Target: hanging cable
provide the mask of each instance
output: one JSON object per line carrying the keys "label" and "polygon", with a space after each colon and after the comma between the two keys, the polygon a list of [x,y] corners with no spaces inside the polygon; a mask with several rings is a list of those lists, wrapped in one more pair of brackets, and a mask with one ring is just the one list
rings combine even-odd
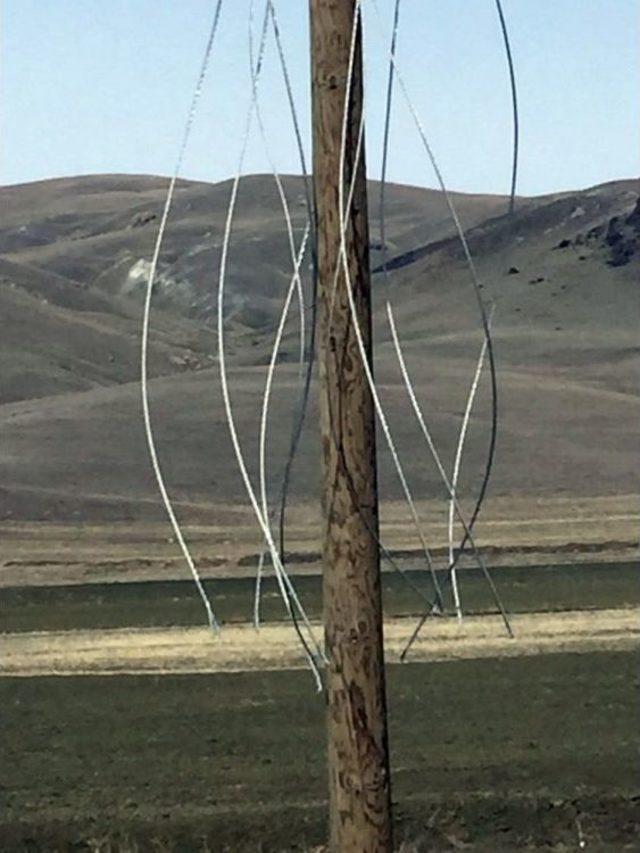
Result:
{"label": "hanging cable", "polygon": [[[397,31],[397,26],[394,26],[394,35]],[[468,531],[467,534],[467,538],[469,538],[470,531]],[[426,143],[426,137],[425,139],[423,135],[423,142]],[[392,61],[392,67],[394,67],[394,63]],[[461,235],[463,240],[465,240],[464,239],[463,235]],[[455,214],[454,216],[454,222],[455,220]],[[377,394],[373,395],[377,397]],[[383,423],[383,429],[384,427],[384,421]],[[405,96],[406,94],[406,89],[405,91]],[[463,546],[461,546],[461,550],[462,548]],[[417,118],[417,116],[414,117]],[[468,260],[470,260],[469,257]],[[446,189],[445,192],[446,194]],[[464,545],[464,541],[463,544]],[[396,8],[397,10],[397,7]],[[434,165],[435,167],[435,164]],[[443,188],[444,190],[444,187]],[[463,244],[464,246],[464,243]]]}
{"label": "hanging cable", "polygon": [[299,446],[308,408],[315,356],[316,319],[317,315],[317,248],[315,218],[315,206],[311,184],[308,173],[304,148],[291,81],[282,42],[278,20],[274,2],[270,0],[269,5],[272,25],[294,130],[303,182],[307,217],[311,225],[310,241],[312,274],[311,281],[310,326],[306,369],[297,412],[295,416],[287,458],[283,474],[279,500],[279,547],[281,559],[284,565],[286,560],[285,547],[285,517],[292,469]]}
{"label": "hanging cable", "polygon": [[[395,446],[373,377],[354,303],[347,256],[344,192],[346,145],[350,95],[353,78],[357,30],[361,11],[361,0],[356,0],[354,7],[354,16],[342,124],[338,188],[338,202],[341,239],[338,264],[331,299],[328,326],[331,327],[332,313],[338,282],[338,270],[341,265],[345,280],[345,286],[357,342],[365,374],[372,396],[373,402],[395,465],[415,527],[418,533],[429,568],[439,607],[443,610],[443,601],[438,580],[428,547],[422,531],[414,502],[401,464]],[[364,124],[362,115],[353,168],[354,176],[360,158]]]}
{"label": "hanging cable", "polygon": [[150,412],[148,388],[148,349],[151,303],[159,259],[175,189],[190,136],[198,102],[200,98],[207,72],[217,29],[223,0],[217,0],[212,23],[201,66],[189,110],[174,172],[169,185],[151,262],[147,284],[143,313],[141,348],[141,392],[144,429],[152,466],[161,497],[177,542],[191,573],[206,611],[209,624],[213,630],[219,631],[219,626],[189,548],[184,537],[170,498],[159,461]]}
{"label": "hanging cable", "polygon": [[[462,455],[471,413],[482,371],[486,354],[486,338],[482,344],[474,375],[468,396],[458,438],[451,481],[451,493],[449,502],[448,521],[449,564],[453,566],[451,573],[451,581],[455,607],[458,620],[462,619],[462,612],[459,593],[456,568],[454,564],[454,519],[457,490]],[[492,306],[489,317],[489,324],[492,322],[494,306]]]}
{"label": "hanging cable", "polygon": [[[389,57],[406,103],[418,131],[422,143],[442,191],[469,269],[480,313],[485,338],[487,343],[491,380],[492,418],[490,438],[485,469],[479,493],[467,529],[472,530],[483,502],[492,470],[497,433],[497,388],[495,360],[491,335],[487,319],[487,313],[483,302],[479,280],[463,229],[420,119],[409,95],[395,56],[389,53]],[[459,560],[469,539],[469,535],[465,532],[453,565]],[[371,0],[380,25],[380,13],[376,0]],[[450,581],[452,566],[449,566],[447,581]]]}
{"label": "hanging cable", "polygon": [[[491,474],[497,434],[497,388],[495,360],[491,335],[487,320],[487,314],[482,298],[480,283],[463,229],[420,119],[409,95],[395,57],[389,53],[390,59],[407,105],[444,197],[466,260],[480,312],[484,335],[487,342],[487,351],[490,365],[492,402],[491,429],[487,461],[478,497],[468,526],[471,531],[481,507]],[[458,558],[463,553],[468,537],[465,533],[459,549]],[[377,0],[371,0],[379,21],[380,17]]]}
{"label": "hanging cable", "polygon": [[[221,387],[226,418],[232,443],[241,475],[253,509],[269,549],[276,576],[287,612],[292,619],[315,679],[318,690],[322,690],[322,681],[318,661],[324,660],[324,652],[316,639],[312,628],[290,580],[281,563],[279,555],[273,539],[268,516],[264,517],[251,482],[237,432],[232,409],[227,377],[224,326],[224,292],[228,252],[237,195],[250,134],[254,108],[253,96],[247,114],[245,128],[237,170],[232,185],[224,231],[220,263],[218,293],[217,323]],[[297,609],[316,652],[312,653],[293,616],[294,605]],[[256,66],[256,78],[260,74],[265,41],[263,37],[260,44]],[[269,9],[265,6],[265,16]]]}
{"label": "hanging cable", "polygon": [[[286,565],[285,540],[285,516],[288,491],[292,466],[299,444],[309,399],[315,354],[317,275],[317,254],[315,224],[315,210],[298,117],[283,46],[274,2],[270,2],[273,26],[283,77],[285,83],[298,150],[308,216],[314,223],[311,233],[312,290],[309,344],[305,380],[298,414],[286,463],[281,490],[279,527],[280,537],[280,554],[282,565]],[[429,605],[429,598],[409,578],[406,572],[398,565],[389,552],[379,540],[374,530],[369,532],[375,537],[383,557],[425,603]],[[254,600],[254,623],[259,621],[259,602]],[[260,579],[264,566],[264,557],[258,563]],[[256,593],[259,597],[260,580],[257,576],[256,583]],[[347,203],[347,210],[351,207],[352,189]],[[353,486],[348,468],[346,474],[350,486]]]}
{"label": "hanging cable", "polygon": [[509,205],[509,212],[512,216],[514,212],[519,152],[519,115],[515,74],[509,36],[505,18],[500,0],[496,0],[496,6],[499,17],[508,65],[509,73],[512,102],[513,122],[513,138],[512,171]]}
{"label": "hanging cable", "polygon": [[[503,606],[491,575],[475,543],[471,532],[465,520],[454,489],[448,479],[432,439],[424,421],[423,415],[409,381],[402,352],[398,342],[397,347],[402,372],[410,392],[410,398],[423,433],[444,482],[450,495],[450,499],[460,520],[473,552],[489,586],[492,596],[500,614],[509,637],[513,638],[513,632],[506,612]],[[400,655],[400,659],[404,660],[411,646],[431,612],[425,612],[421,618],[416,629]],[[451,560],[447,579],[453,583],[455,568],[455,561]],[[397,343],[397,336],[391,312],[389,316],[394,337]]]}
{"label": "hanging cable", "polygon": [[[492,430],[487,464],[479,496],[469,524],[464,524],[464,519],[459,515],[466,531],[458,553],[450,562],[447,581],[454,579],[455,566],[468,540],[472,544],[471,530],[481,506],[490,474],[495,446],[495,436],[497,425],[497,400],[494,362],[490,330],[481,296],[479,283],[465,237],[458,218],[416,111],[410,99],[402,78],[398,71],[398,78],[405,98],[444,195],[467,261],[471,273],[483,323],[486,347],[490,357],[492,385]],[[390,68],[387,92],[387,100],[384,141],[382,185],[386,171],[393,75],[397,68],[395,52],[398,24],[399,0],[396,1],[391,49],[389,53]],[[510,636],[512,632],[491,577],[483,565],[483,569]],[[403,658],[428,615],[426,613],[401,657]],[[406,382],[416,412],[417,402],[410,381]],[[384,194],[382,190],[381,234],[384,228]],[[517,135],[514,141],[514,177],[517,163]],[[383,254],[386,252],[385,240],[381,238]],[[372,0],[376,12],[380,18],[376,0]],[[511,188],[512,200],[515,192],[515,179]],[[386,257],[382,267],[387,277]],[[389,306],[388,314],[392,320],[392,313]],[[455,497],[452,493],[452,502],[455,506]],[[426,426],[423,430],[427,438]],[[396,350],[400,356],[398,344]]]}
{"label": "hanging cable", "polygon": [[[275,182],[283,213],[287,234],[291,261],[294,272],[294,279],[298,300],[300,323],[300,348],[299,359],[301,368],[304,362],[306,349],[305,344],[305,316],[304,297],[299,269],[295,239],[289,205],[287,200],[282,181],[269,147],[260,107],[254,63],[253,38],[253,19],[255,0],[251,0],[249,16],[249,55],[252,85],[252,92],[256,117],[266,157]],[[267,2],[267,10],[263,22],[262,39],[266,38],[266,31],[268,24],[271,7],[271,3]]]}
{"label": "hanging cable", "polygon": [[[409,375],[397,332],[393,311],[390,300],[390,280],[387,268],[387,257],[385,223],[385,192],[389,145],[391,109],[393,90],[394,63],[390,58],[384,124],[379,216],[381,240],[382,268],[387,296],[386,309],[394,347],[408,395],[429,449],[449,495],[450,511],[458,513],[466,532],[467,527],[455,495],[455,487],[449,481],[419,405],[413,384]],[[400,0],[396,0],[394,11],[390,56],[395,58],[399,19]],[[456,610],[460,616],[460,609],[456,575],[454,566],[451,570],[451,580]],[[474,556],[484,574],[488,572],[469,532],[470,542]],[[475,395],[475,387],[471,386],[470,403]],[[450,564],[453,565],[453,549],[451,548]],[[485,339],[483,351],[487,348]],[[502,612],[501,602],[497,601]],[[449,524],[451,532],[453,521]],[[470,411],[469,403],[466,410]]]}
{"label": "hanging cable", "polygon": [[[394,62],[390,61],[389,67],[385,108],[380,189],[379,214],[380,240],[382,256],[382,270],[387,297],[386,302],[386,309],[392,335],[393,344],[403,375],[404,382],[412,403],[418,415],[418,419],[437,466],[443,471],[441,463],[432,440],[420,411],[411,381],[407,372],[396,329],[394,316],[390,300],[390,279],[387,267],[388,254],[386,244],[386,237],[385,196],[389,146],[391,111],[393,92]],[[396,0],[394,7],[390,55],[395,57],[399,23],[400,0]]]}
{"label": "hanging cable", "polygon": [[[262,510],[264,518],[268,518],[270,514],[268,503],[266,473],[267,464],[266,457],[267,430],[272,384],[284,330],[292,299],[299,280],[299,271],[305,253],[311,225],[307,223],[302,242],[295,263],[295,267],[282,310],[274,341],[264,389],[260,424],[259,447],[259,476]],[[264,565],[264,551],[260,558],[259,568]],[[254,614],[259,612],[259,603],[254,603]],[[256,596],[259,596],[260,586],[257,580],[256,587]],[[261,573],[257,573],[260,579]]]}
{"label": "hanging cable", "polygon": [[[306,353],[305,340],[305,318],[304,297],[300,273],[300,261],[296,257],[295,240],[289,206],[281,179],[270,151],[260,108],[254,62],[253,37],[253,24],[255,0],[251,0],[249,11],[249,56],[254,106],[265,153],[277,188],[287,231],[292,264],[294,271],[292,282],[297,290],[300,322],[299,338],[300,342],[299,360],[301,376],[304,366]],[[269,390],[275,363],[270,369],[263,405],[263,419],[261,424],[259,473],[263,497],[263,510],[266,499],[266,479],[264,446],[266,442],[266,426],[268,415]],[[254,600],[254,623],[257,629],[259,623],[261,581],[265,558],[265,552],[263,548],[258,561]],[[289,300],[287,300],[286,308],[282,315],[281,324],[274,346],[274,358],[276,358],[283,332],[283,325],[288,312]],[[266,29],[274,14],[272,4],[268,1],[263,22],[262,40],[266,37]],[[303,241],[306,246],[308,226]]]}

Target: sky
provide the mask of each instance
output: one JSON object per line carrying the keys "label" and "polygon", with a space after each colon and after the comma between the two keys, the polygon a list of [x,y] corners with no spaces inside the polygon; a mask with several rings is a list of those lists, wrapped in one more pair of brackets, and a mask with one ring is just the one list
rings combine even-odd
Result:
{"label": "sky", "polygon": [[[1,71],[0,184],[11,184],[58,176],[97,173],[172,174],[212,19],[216,0],[2,0],[0,27]],[[638,57],[640,53],[640,4],[635,0],[503,0],[515,63],[520,110],[521,152],[518,192],[525,195],[580,188],[639,173]],[[468,192],[507,193],[510,185],[512,122],[508,69],[494,0],[402,0],[397,63],[449,188]],[[211,63],[181,174],[191,179],[218,181],[235,175],[250,96],[248,28],[250,0],[225,0]],[[364,0],[367,155],[370,177],[379,177],[389,41],[394,0],[378,0],[379,18],[371,0]],[[299,173],[300,167],[273,38],[269,38],[260,86],[260,101],[272,157],[281,173]],[[304,0],[275,0],[308,153],[309,149],[310,97],[308,43],[308,3]],[[388,179],[421,186],[437,186],[402,93],[395,91]],[[243,173],[270,171],[258,131],[251,136]],[[265,4],[255,0],[257,31]]]}

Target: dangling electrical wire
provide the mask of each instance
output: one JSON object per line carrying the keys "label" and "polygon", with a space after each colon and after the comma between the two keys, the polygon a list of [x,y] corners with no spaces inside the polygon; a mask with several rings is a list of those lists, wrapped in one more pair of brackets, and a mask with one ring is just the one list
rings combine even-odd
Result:
{"label": "dangling electrical wire", "polygon": [[[281,525],[281,538],[283,538],[282,535],[283,530]],[[397,27],[394,26],[394,32],[397,32]],[[461,551],[464,545],[464,541],[463,540],[463,545],[461,545]],[[424,138],[423,137],[423,142],[426,143],[426,139]],[[417,116],[413,116],[416,118],[417,120]],[[454,217],[454,223],[455,221],[455,215]],[[405,92],[405,97],[406,95],[406,90]],[[281,550],[283,551],[284,549],[282,548]],[[392,62],[392,66],[393,68],[393,64]],[[446,191],[445,189],[445,193],[446,195]],[[286,496],[285,498],[286,501]],[[286,491],[285,494],[286,495]],[[286,71],[285,72],[286,74]]]}
{"label": "dangling electrical wire", "polygon": [[288,495],[293,464],[299,447],[307,412],[315,357],[315,346],[317,303],[317,254],[315,216],[315,205],[307,168],[303,142],[290,78],[274,2],[269,0],[270,15],[294,131],[303,182],[307,218],[311,225],[310,242],[312,275],[311,280],[310,327],[306,369],[297,412],[295,416],[288,453],[283,474],[279,500],[279,546],[281,559],[285,565],[285,519]]}
{"label": "dangling electrical wire", "polygon": [[[487,462],[478,498],[468,526],[472,529],[483,500],[491,474],[497,433],[497,386],[495,360],[490,330],[488,326],[486,310],[482,299],[480,283],[463,229],[449,193],[419,117],[407,90],[395,56],[389,54],[390,61],[393,65],[402,93],[415,125],[444,197],[467,263],[479,308],[489,359],[491,374],[492,408],[492,422]],[[462,553],[469,537],[465,534],[461,543],[458,557]],[[380,14],[376,0],[371,1],[380,22]]]}
{"label": "dangling electrical wire", "polygon": [[[262,510],[264,518],[269,518],[266,473],[266,451],[268,419],[272,385],[279,351],[287,318],[294,293],[297,289],[300,266],[304,257],[311,224],[307,223],[302,242],[295,263],[295,268],[282,310],[274,341],[264,390],[260,424],[259,449],[259,476]],[[259,621],[259,603],[261,570],[257,573],[256,590],[256,601],[254,606],[254,620],[257,628]],[[260,558],[259,569],[264,566],[264,551]],[[280,559],[282,564],[282,555]],[[258,619],[255,618],[258,613]]]}
{"label": "dangling electrical wire", "polygon": [[[383,139],[379,210],[380,241],[382,256],[382,271],[387,295],[386,302],[386,310],[392,336],[392,340],[401,369],[406,388],[429,448],[439,470],[443,474],[444,470],[418,404],[411,380],[408,373],[396,329],[395,320],[390,300],[390,281],[387,265],[388,254],[386,244],[386,237],[385,196],[389,146],[391,111],[393,92],[394,63],[390,61],[387,85]],[[396,0],[394,8],[390,54],[395,57],[399,23],[400,0]],[[457,603],[457,587],[452,576],[454,587],[454,603]],[[474,548],[477,560],[481,563],[481,557]],[[448,488],[448,484],[445,474],[444,481]]]}
{"label": "dangling electrical wire", "polygon": [[[305,340],[305,316],[304,297],[300,273],[300,265],[302,258],[296,259],[295,240],[289,206],[281,179],[270,151],[260,108],[254,62],[253,35],[253,24],[255,0],[251,0],[249,11],[249,56],[254,106],[265,153],[276,185],[282,208],[287,232],[292,263],[294,270],[292,281],[298,296],[300,327],[299,339],[300,343],[299,362],[301,376],[304,366],[306,353]],[[266,425],[268,416],[269,394],[275,363],[274,360],[270,366],[263,402],[263,418],[261,424],[259,474],[263,498],[263,509],[266,513],[266,456],[264,451],[266,440]],[[254,602],[254,626],[259,627],[260,600],[262,576],[266,556],[264,548],[259,557],[256,574]],[[286,308],[283,312],[280,325],[274,346],[274,359],[276,358],[283,332],[290,300],[287,299]],[[266,37],[266,29],[274,14],[272,4],[268,1],[263,22],[262,40]],[[303,241],[306,246],[308,226]]]}
{"label": "dangling electrical wire", "polygon": [[[281,489],[280,520],[280,561],[285,566],[284,533],[284,519],[290,474],[301,433],[308,401],[315,349],[317,275],[317,254],[315,250],[315,227],[312,232],[311,248],[312,252],[312,280],[311,327],[308,362],[300,408],[295,424]],[[312,206],[306,162],[297,113],[284,52],[281,41],[274,3],[270,2],[273,27],[289,102],[293,125],[298,147],[301,169],[303,176],[308,214],[315,219],[315,212]],[[258,629],[260,620],[260,602],[262,578],[265,563],[266,553],[262,551],[258,560],[255,586],[253,616],[254,626]],[[399,573],[414,592],[428,605],[429,599],[409,578],[376,536],[376,540],[382,555],[395,571]],[[354,186],[352,182],[347,203],[347,210],[351,208]],[[335,291],[339,266],[337,266],[333,285]],[[273,352],[277,352],[279,344],[277,340]],[[359,146],[362,142],[362,126],[359,139]],[[350,482],[350,473],[347,469],[347,478]]]}
{"label": "dangling electrical wire", "polygon": [[[307,366],[299,409],[296,419],[288,456],[286,461],[280,495],[279,542],[281,563],[285,566],[285,516],[288,491],[292,466],[298,448],[308,404],[315,353],[317,274],[317,257],[315,223],[315,210],[297,112],[274,3],[270,1],[273,28],[290,109],[298,150],[308,217],[314,224],[311,231],[312,293],[310,312],[310,328]],[[390,553],[379,540],[374,530],[370,532],[375,536],[382,556],[420,598],[428,605],[430,600],[410,579],[406,572],[399,566]],[[259,558],[254,605],[254,624],[259,625],[259,609],[260,585],[265,560],[262,553]],[[348,485],[352,486],[350,472],[347,467],[346,472]],[[347,201],[347,210],[351,208],[352,188]]]}
{"label": "dangling electrical wire", "polygon": [[[489,446],[485,470],[478,497],[469,522],[453,564],[449,566],[447,581],[450,582],[452,570],[463,552],[483,501],[490,477],[494,458],[497,432],[497,389],[495,360],[490,330],[488,324],[487,314],[481,294],[480,283],[463,229],[438,165],[417,112],[409,95],[395,56],[389,52],[389,57],[406,103],[416,126],[421,140],[442,191],[459,239],[470,273],[480,313],[488,353],[491,375],[492,407],[492,421]],[[512,634],[501,605],[499,605],[507,631]],[[371,1],[380,22],[380,14],[376,0]],[[429,614],[425,614],[421,621],[422,625]],[[416,631],[409,645],[417,635]]]}
{"label": "dangling electrical wire", "polygon": [[[282,181],[269,147],[261,112],[254,66],[253,33],[253,21],[255,0],[251,0],[249,15],[249,56],[252,85],[252,92],[256,117],[266,157],[275,182],[283,213],[287,234],[291,261],[294,272],[294,279],[298,300],[300,323],[300,347],[299,360],[301,368],[304,363],[306,350],[305,343],[305,316],[304,297],[297,256],[293,226],[289,206]],[[262,39],[266,38],[266,30],[268,25],[271,3],[267,2],[267,10],[263,22]]]}
{"label": "dangling electrical wire", "polygon": [[[471,272],[484,326],[486,350],[488,349],[492,366],[493,415],[491,427],[497,427],[497,406],[495,376],[495,367],[493,363],[490,331],[479,290],[479,284],[465,237],[436,163],[416,112],[411,102],[402,78],[398,72],[399,80],[409,107],[442,189],[464,250],[468,265]],[[471,535],[471,529],[481,506],[489,476],[495,443],[495,432],[492,428],[492,438],[485,476],[477,504],[468,526],[460,514],[465,530],[465,534],[458,553],[450,562],[448,577],[453,582],[455,578],[455,566],[468,540],[476,552]],[[390,53],[390,69],[387,94],[387,116],[385,122],[383,169],[386,173],[386,153],[388,149],[389,122],[393,76],[396,67],[395,50],[398,22],[399,0],[396,0],[392,41]],[[517,106],[515,92],[515,81],[512,73],[511,77],[514,108],[514,162],[511,191],[510,210],[513,211],[513,203],[515,192],[515,177],[517,170]],[[483,569],[510,636],[512,632],[491,578],[483,565]],[[511,56],[508,44],[508,38],[501,9],[499,9],[509,60]],[[418,413],[417,401],[409,380],[406,387],[410,394],[417,415]],[[427,615],[425,614],[402,656],[406,653]],[[382,191],[381,227],[384,228],[384,195]],[[475,396],[473,384],[467,409]],[[455,494],[451,494],[451,504],[455,507]],[[381,238],[383,253],[386,249],[384,239]],[[426,427],[421,423],[426,439],[427,435]],[[373,0],[374,7],[379,15],[376,2]],[[386,262],[383,267],[386,276]],[[387,307],[391,318],[390,306]]]}
{"label": "dangling electrical wire", "polygon": [[[253,96],[247,114],[244,135],[236,174],[233,181],[228,207],[221,253],[218,290],[217,327],[221,387],[228,428],[239,468],[251,504],[268,547],[283,600],[297,632],[315,679],[318,690],[322,690],[322,681],[318,661],[324,660],[324,652],[316,639],[312,628],[290,580],[282,565],[278,551],[274,543],[268,516],[264,516],[260,507],[248,473],[243,453],[238,436],[232,409],[227,376],[224,328],[224,292],[227,262],[233,219],[241,175],[251,130],[254,107]],[[315,648],[316,654],[312,653],[293,615],[294,605],[299,612],[312,644]],[[261,69],[264,44],[264,37],[261,41],[256,64],[256,77],[258,77]],[[264,8],[266,16],[268,6]]]}
{"label": "dangling electrical wire", "polygon": [[[370,535],[374,538],[382,556],[416,594],[433,610],[435,606],[420,588],[413,583],[408,574],[396,562],[389,551],[380,540],[377,531],[372,529],[365,515],[358,504],[357,493],[347,461],[343,454],[341,459],[346,479],[346,483],[358,512]],[[341,266],[339,251],[332,283],[329,318],[328,324],[330,329]],[[343,220],[345,230],[352,206],[357,172],[354,168],[349,188]],[[357,165],[360,158],[364,132],[364,113],[359,124],[354,160]],[[343,447],[338,435],[333,431],[334,442],[341,453],[343,452]],[[331,399],[327,398],[329,409],[329,421],[332,426],[335,421],[331,407]],[[428,565],[432,565],[430,553],[425,543],[425,553]],[[350,91],[350,83],[348,82],[346,91]],[[440,615],[439,611],[433,615]]]}
{"label": "dangling electrical wire", "polygon": [[[440,458],[418,402],[414,387],[407,369],[395,322],[395,318],[390,299],[390,279],[387,267],[388,254],[386,244],[385,193],[389,146],[391,111],[393,93],[394,63],[390,58],[389,65],[385,111],[380,189],[379,217],[382,260],[381,266],[386,290],[386,310],[394,347],[406,389],[425,440],[449,495],[450,510],[458,513],[466,530],[465,522],[455,496],[455,484],[450,484]],[[400,0],[396,0],[394,9],[390,55],[395,61],[399,22]],[[455,567],[451,571],[451,580],[456,610],[460,616],[460,608]],[[481,569],[486,573],[482,558],[471,537],[470,539],[473,553]],[[453,563],[453,550],[450,546],[450,563]],[[450,523],[450,536],[453,522]],[[471,398],[476,394],[473,390]]]}
{"label": "dangling electrical wire", "polygon": [[[487,344],[485,339],[482,344],[474,375],[467,399],[466,405],[460,429],[455,455],[451,481],[451,494],[449,502],[448,523],[449,564],[453,566],[451,573],[451,581],[456,613],[458,620],[462,620],[462,613],[456,569],[454,565],[454,519],[457,490],[462,455],[471,413],[485,360]],[[492,306],[488,323],[492,322],[494,306]]]}
{"label": "dangling electrical wire", "polygon": [[496,6],[499,18],[505,49],[509,71],[513,118],[513,142],[512,165],[512,173],[509,204],[509,212],[512,216],[514,212],[517,178],[519,151],[519,114],[515,73],[507,25],[500,0],[496,0]]}
{"label": "dangling electrical wire", "polygon": [[219,627],[210,602],[202,583],[189,548],[184,537],[170,498],[159,461],[150,412],[148,388],[148,347],[151,303],[160,253],[177,182],[190,136],[198,102],[200,98],[207,72],[217,29],[223,0],[217,0],[212,23],[201,67],[189,110],[174,172],[169,185],[154,249],[147,284],[143,313],[141,348],[141,391],[144,428],[152,466],[161,497],[176,539],[191,573],[205,608],[210,626],[217,631]]}
{"label": "dangling electrical wire", "polygon": [[[387,172],[393,91],[393,84],[395,67],[394,61],[389,61],[384,123],[380,187],[379,216],[380,240],[382,256],[382,269],[388,293],[389,287],[389,281],[387,267],[388,254],[386,249],[385,208],[386,176]],[[395,0],[390,49],[390,56],[395,58],[399,23],[400,0]]]}
{"label": "dangling electrical wire", "polygon": [[[422,432],[439,472],[441,478],[449,494],[450,500],[468,537],[471,548],[480,568],[484,575],[503,620],[506,629],[509,636],[513,636],[508,617],[501,601],[490,573],[476,545],[472,534],[466,522],[454,488],[449,480],[425,421],[408,374],[404,357],[397,335],[393,314],[388,306],[388,316],[395,348],[397,353],[404,382],[407,388],[412,406]],[[449,576],[453,582],[455,566],[452,559]],[[403,660],[407,650],[400,656]],[[425,614],[425,619],[429,614]]]}
{"label": "dangling electrical wire", "polygon": [[[341,239],[338,264],[331,299],[328,323],[330,329],[338,279],[338,269],[342,266],[353,325],[364,371],[378,417],[389,448],[417,531],[428,563],[439,607],[443,610],[443,601],[438,580],[407,481],[403,471],[373,377],[356,311],[348,265],[346,242],[346,229],[344,195],[346,147],[350,97],[353,75],[358,26],[361,12],[361,0],[355,0],[353,15],[354,15],[342,122],[338,190],[338,202]],[[353,170],[355,175],[360,157],[364,123],[362,116],[361,120]]]}
{"label": "dangling electrical wire", "polygon": [[[271,20],[278,54],[289,105],[298,151],[303,181],[308,220],[311,224],[312,290],[310,312],[310,330],[308,348],[306,359],[307,364],[297,413],[296,413],[278,501],[279,505],[279,550],[281,562],[284,568],[286,563],[285,550],[285,514],[292,467],[296,456],[307,412],[313,368],[315,351],[317,269],[317,255],[315,243],[315,216],[302,139],[291,83],[280,33],[275,4],[269,0],[268,11]],[[257,569],[254,602],[254,625],[259,627],[261,583],[266,554],[262,551],[260,555]]]}
{"label": "dangling electrical wire", "polygon": [[[383,271],[386,279],[388,275],[386,265],[386,248],[384,234],[384,193],[388,147],[391,99],[395,66],[395,49],[397,37],[400,0],[396,0],[390,56],[382,167],[380,215],[383,258]],[[519,127],[516,83],[507,27],[500,0],[496,1],[509,67],[513,112],[513,139],[512,176],[509,201],[509,212],[513,215],[514,209],[519,151],[518,147]],[[479,378],[478,372],[471,389],[466,412],[470,412]],[[455,583],[455,564],[465,544],[463,539],[458,556],[451,561],[452,583]],[[473,515],[478,515],[484,496],[482,489]],[[486,334],[482,352],[491,347],[491,336]],[[497,402],[494,395],[494,420],[497,426]],[[481,370],[484,354],[479,362],[478,371]],[[442,188],[446,196],[446,191],[436,170]],[[492,382],[495,382],[495,370],[492,370]],[[454,501],[450,502],[450,513],[454,507]],[[412,108],[416,122],[418,116]],[[423,135],[423,142],[426,147],[426,139]],[[452,203],[447,199],[451,210]],[[474,518],[468,528],[473,526]],[[488,480],[488,472],[484,476]],[[403,86],[406,98],[407,93]]]}

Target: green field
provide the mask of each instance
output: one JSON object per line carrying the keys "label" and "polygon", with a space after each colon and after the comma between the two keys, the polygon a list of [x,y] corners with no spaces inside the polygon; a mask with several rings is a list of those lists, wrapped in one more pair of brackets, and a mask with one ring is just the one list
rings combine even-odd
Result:
{"label": "green field", "polygon": [[[0,679],[2,723],[3,850],[303,850],[322,842],[325,836],[324,707],[305,671],[202,676]],[[523,849],[576,850],[579,824],[590,850],[632,850],[638,828],[637,725],[637,666],[631,653],[601,653],[389,666],[390,727],[397,837],[418,842],[417,849],[519,850]],[[99,846],[108,837],[115,846]]]}
{"label": "green field", "polygon": [[[0,631],[64,630],[82,628],[136,627],[203,624],[204,612],[193,582],[187,580],[65,586],[0,588]],[[640,603],[637,565],[628,563],[594,563],[590,564],[517,568],[497,568],[491,572],[506,607],[511,613],[524,612],[619,607]],[[205,580],[208,594],[221,621],[246,621],[252,618],[254,581],[250,578]],[[421,613],[421,599],[397,573],[385,573],[382,578],[385,612],[389,617]],[[466,569],[460,572],[460,587],[465,611],[471,613],[493,612],[495,608],[484,578],[478,569]],[[321,609],[321,581],[319,576],[303,575],[294,579],[300,598],[311,617],[319,617]],[[287,618],[274,578],[264,580],[262,615],[266,621]],[[432,586],[427,571],[413,570],[408,573],[412,582],[431,598]]]}
{"label": "green field", "polygon": [[[0,678],[1,731],[0,784],[0,851],[79,851],[260,851],[311,850],[325,839],[324,707],[306,671],[212,675]],[[397,840],[412,843],[406,850],[576,850],[582,836],[589,850],[633,850],[639,826],[637,666],[630,652],[604,652],[388,666],[390,723]],[[16,631],[202,624],[202,607],[191,581],[175,581],[0,589],[1,630]],[[622,563],[496,569],[492,572],[508,610],[518,612],[631,606],[640,602],[636,565]],[[222,621],[246,621],[252,614],[253,579],[241,578],[205,582]],[[419,613],[420,599],[397,574],[383,574],[385,610],[389,617]],[[465,569],[460,576],[465,610],[477,614],[495,609],[480,571]],[[295,579],[301,597],[312,618],[321,616],[320,577],[308,575]],[[286,616],[274,580],[264,583],[263,619],[276,621]],[[413,569],[411,581],[430,594],[428,573]]]}

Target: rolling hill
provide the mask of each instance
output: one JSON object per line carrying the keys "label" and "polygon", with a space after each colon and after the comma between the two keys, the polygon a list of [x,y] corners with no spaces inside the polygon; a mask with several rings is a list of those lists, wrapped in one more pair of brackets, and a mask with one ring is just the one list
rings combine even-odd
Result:
{"label": "rolling hill", "polygon": [[[3,319],[0,380],[0,518],[67,520],[151,519],[163,517],[143,440],[137,379],[141,300],[167,182],[157,177],[91,176],[4,188],[0,235],[0,309]],[[505,197],[454,194],[487,300],[495,304],[494,328],[499,387],[500,429],[491,495],[602,495],[637,492],[638,359],[640,234],[637,181],[621,181],[586,190],[518,200],[514,218],[505,216]],[[388,285],[383,278],[376,222],[377,186],[370,186],[375,301],[376,372],[382,396],[417,498],[442,496],[432,464],[422,449],[390,343],[383,302],[390,297],[418,393],[446,464],[451,462],[465,400],[481,341],[478,310],[463,257],[440,192],[392,185],[388,190]],[[233,460],[219,395],[213,322],[221,236],[230,185],[181,182],[161,259],[152,337],[152,406],[168,480],[186,518],[210,519],[217,507],[247,500]],[[260,402],[270,343],[290,269],[289,249],[272,180],[254,175],[243,181],[231,250],[227,312],[234,412],[251,459],[256,457]],[[271,485],[275,491],[286,451],[298,386],[293,317],[276,377],[270,435]],[[488,385],[482,385],[470,435],[462,486],[467,495],[477,489],[488,442]],[[319,474],[314,400],[295,473],[294,493],[299,501],[315,501]],[[304,189],[300,177],[284,179],[298,234],[304,226]],[[388,453],[379,440],[382,498],[396,499],[399,491]]]}

